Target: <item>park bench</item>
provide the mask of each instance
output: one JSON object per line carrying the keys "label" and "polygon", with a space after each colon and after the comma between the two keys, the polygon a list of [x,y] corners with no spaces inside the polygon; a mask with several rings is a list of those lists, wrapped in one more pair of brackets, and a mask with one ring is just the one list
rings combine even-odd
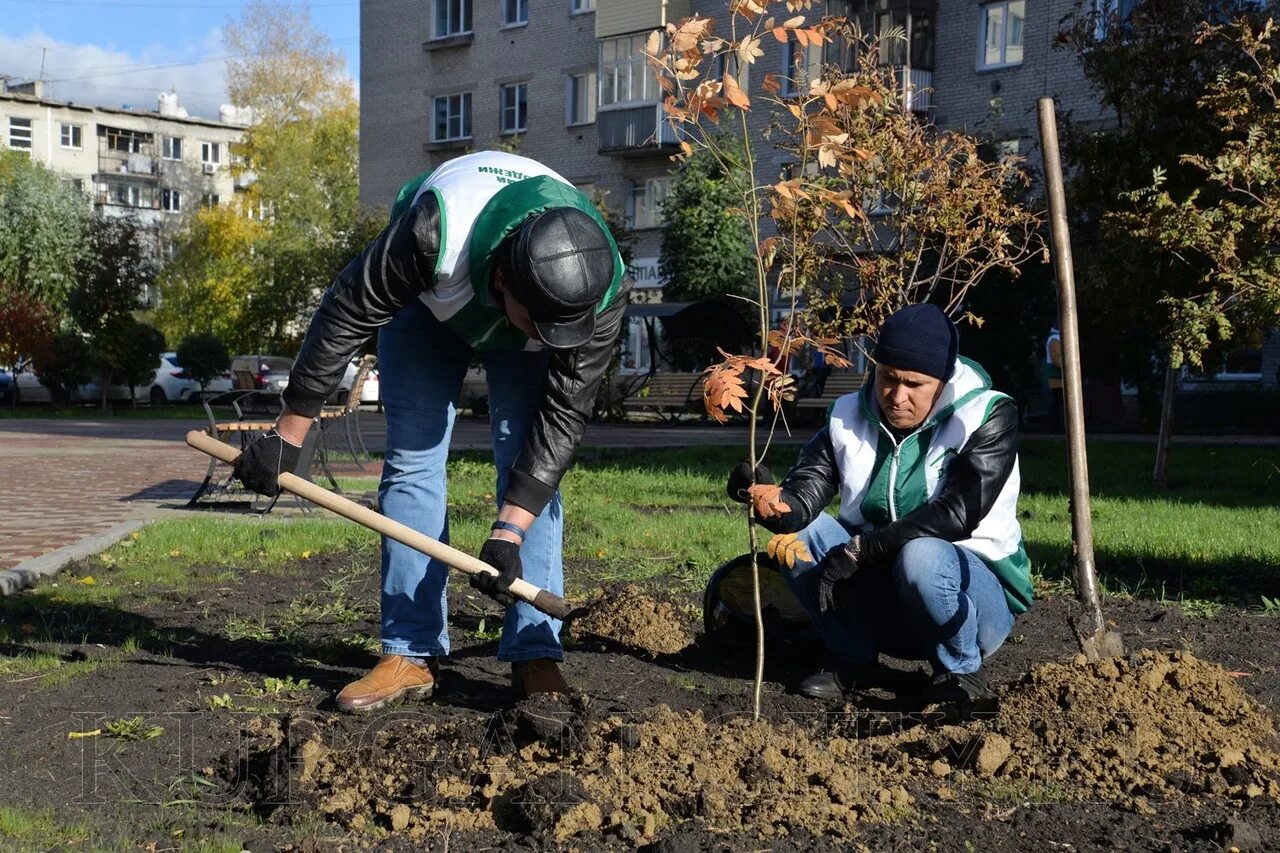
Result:
{"label": "park bench", "polygon": [[346,444],[354,463],[360,463],[362,457],[371,458],[363,440],[359,420],[359,413],[364,384],[378,361],[376,356],[369,354],[363,356],[357,364],[357,369],[350,391],[342,403],[323,406],[318,418],[320,428],[315,458],[316,463],[335,491],[342,492],[330,468],[330,458],[335,440],[333,433],[341,427],[345,434]]}
{"label": "park bench", "polygon": [[681,415],[695,412],[704,415],[703,393],[704,373],[653,373],[642,388],[621,402],[625,411],[654,411],[662,418],[677,422]]}
{"label": "park bench", "polygon": [[799,398],[793,402],[797,414],[817,412],[821,417],[838,398],[861,390],[867,380],[867,374],[863,372],[847,371],[837,371],[830,374],[827,378],[820,396]]}

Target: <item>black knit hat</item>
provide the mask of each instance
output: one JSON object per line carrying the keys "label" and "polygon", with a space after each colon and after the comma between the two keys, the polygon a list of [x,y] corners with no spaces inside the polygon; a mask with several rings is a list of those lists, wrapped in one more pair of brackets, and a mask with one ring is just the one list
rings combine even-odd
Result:
{"label": "black knit hat", "polygon": [[594,333],[597,306],[608,290],[614,277],[614,248],[608,237],[594,218],[576,208],[555,207],[529,217],[498,249],[498,262],[514,295],[528,310],[539,338],[553,349],[569,349],[586,343]]}
{"label": "black knit hat", "polygon": [[945,381],[951,377],[958,354],[958,332],[954,324],[937,306],[930,304],[919,304],[900,309],[884,322],[879,332],[873,355],[874,362],[903,370],[918,372]]}

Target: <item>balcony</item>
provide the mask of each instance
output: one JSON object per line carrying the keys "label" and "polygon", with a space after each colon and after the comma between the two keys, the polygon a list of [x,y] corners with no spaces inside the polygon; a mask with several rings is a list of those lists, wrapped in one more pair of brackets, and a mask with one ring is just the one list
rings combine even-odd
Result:
{"label": "balcony", "polygon": [[598,109],[596,120],[599,137],[599,154],[623,157],[669,154],[679,146],[679,134],[667,121],[661,104],[651,103],[628,107]]}
{"label": "balcony", "polygon": [[103,175],[127,176],[137,178],[154,179],[158,177],[160,170],[158,160],[148,153],[142,152],[100,151],[99,155],[98,174]]}

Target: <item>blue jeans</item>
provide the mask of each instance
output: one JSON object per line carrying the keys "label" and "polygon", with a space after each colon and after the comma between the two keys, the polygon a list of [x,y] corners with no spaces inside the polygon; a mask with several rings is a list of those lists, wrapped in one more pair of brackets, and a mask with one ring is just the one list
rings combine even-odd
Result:
{"label": "blue jeans", "polygon": [[[469,345],[416,299],[382,329],[379,339],[379,372],[387,429],[387,447],[379,494],[383,514],[444,543],[449,541],[445,466],[460,388],[473,353]],[[441,657],[449,653],[446,590],[448,566],[385,537],[382,541],[382,581],[381,606],[383,654]],[[491,432],[497,472],[496,504],[501,507],[512,467],[524,444],[543,399],[549,355],[545,352],[484,352],[489,394]],[[563,594],[562,551],[563,516],[559,492],[531,525],[520,552],[524,579],[556,594]],[[560,623],[521,601],[506,610],[498,654],[499,660],[564,659],[559,637]]]}
{"label": "blue jeans", "polygon": [[936,672],[971,673],[1008,638],[1014,618],[998,578],[978,555],[937,537],[910,540],[887,571],[863,570],[835,587],[835,607],[822,614],[817,610],[817,590],[821,572],[815,566],[827,552],[848,542],[852,536],[839,521],[824,512],[800,534],[815,562],[797,562],[795,570],[781,569],[789,585],[814,620],[830,654],[850,664],[872,664],[880,651],[904,659],[930,660]]}

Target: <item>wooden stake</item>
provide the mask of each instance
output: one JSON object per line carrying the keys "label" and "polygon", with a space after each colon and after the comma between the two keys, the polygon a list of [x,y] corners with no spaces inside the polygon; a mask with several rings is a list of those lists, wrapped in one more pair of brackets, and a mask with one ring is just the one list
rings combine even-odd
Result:
{"label": "wooden stake", "polygon": [[1085,611],[1075,628],[1083,651],[1090,660],[1124,653],[1119,635],[1106,629],[1099,598],[1094,554],[1085,434],[1075,284],[1053,97],[1043,97],[1037,102],[1046,188],[1048,196],[1052,257],[1057,285],[1062,343],[1065,419],[1068,443],[1073,544],[1075,559],[1074,575],[1076,594]]}

